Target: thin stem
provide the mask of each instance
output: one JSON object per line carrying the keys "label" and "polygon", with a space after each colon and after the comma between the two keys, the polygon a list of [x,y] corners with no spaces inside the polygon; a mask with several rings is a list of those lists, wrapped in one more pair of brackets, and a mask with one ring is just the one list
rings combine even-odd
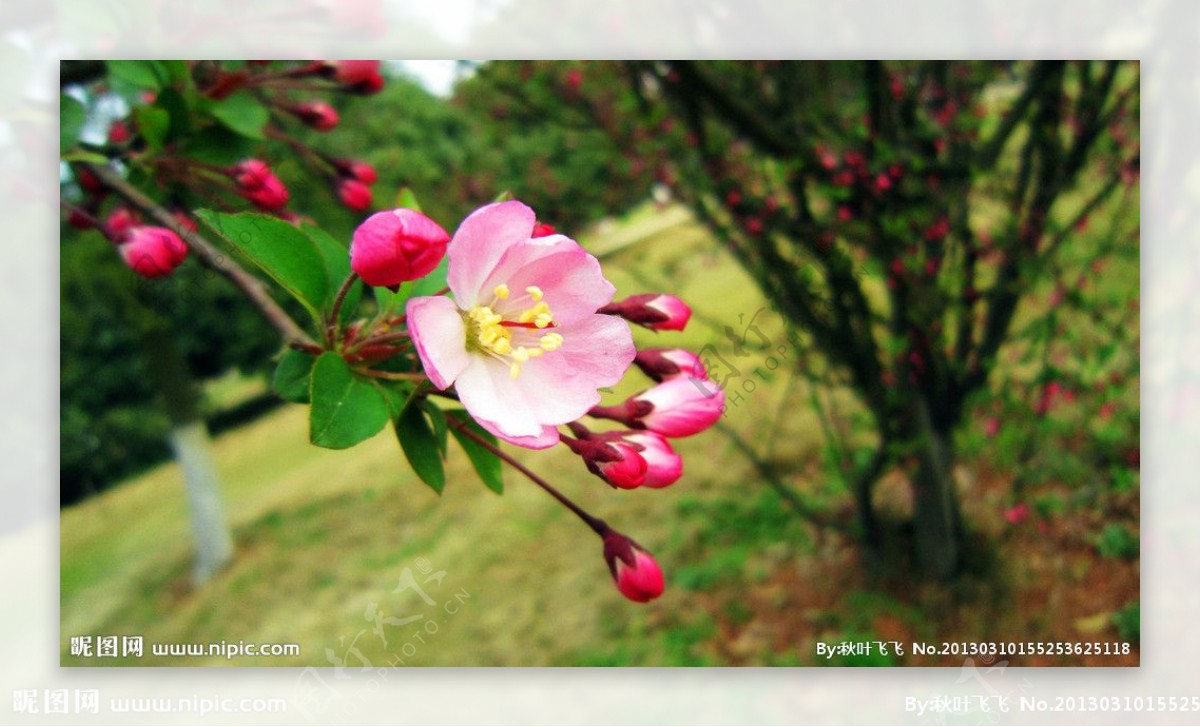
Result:
{"label": "thin stem", "polygon": [[466,436],[495,455],[503,461],[519,471],[544,490],[577,516],[595,532],[602,537],[610,531],[609,525],[602,520],[591,515],[535,473],[488,441],[476,433],[463,422],[454,417],[447,417],[449,423]]}
{"label": "thin stem", "polygon": [[326,331],[327,342],[330,349],[334,348],[335,344],[339,337],[340,331],[340,314],[346,297],[349,291],[359,278],[357,273],[351,272],[342,284],[337,293],[333,303],[329,320]]}
{"label": "thin stem", "polygon": [[363,340],[354,345],[351,350],[358,350],[364,347],[374,345],[380,345],[402,341],[408,341],[411,335],[405,330],[380,335]]}
{"label": "thin stem", "polygon": [[202,236],[183,227],[173,215],[109,169],[92,164],[84,164],[85,168],[92,172],[103,184],[147,217],[178,234],[206,264],[229,278],[251,301],[263,316],[290,343],[315,346],[316,344],[300,326],[272,299],[263,283],[239,266],[235,261],[224,255]]}

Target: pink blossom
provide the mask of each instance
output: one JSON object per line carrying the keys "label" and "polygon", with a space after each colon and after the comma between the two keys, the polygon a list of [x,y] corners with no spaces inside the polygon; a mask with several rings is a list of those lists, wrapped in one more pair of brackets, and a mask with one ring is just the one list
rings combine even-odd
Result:
{"label": "pink blossom", "polygon": [[617,588],[625,597],[635,602],[644,603],[660,596],[664,589],[664,578],[660,568],[652,556],[626,536],[610,530],[604,537],[604,555]]}
{"label": "pink blossom", "polygon": [[147,278],[156,278],[166,276],[172,272],[186,259],[188,252],[187,246],[173,231],[162,227],[141,226],[131,228],[118,248],[125,263],[138,274]]}
{"label": "pink blossom", "polygon": [[534,238],[535,212],[521,202],[509,201],[481,207],[465,219],[450,242],[448,284],[454,296],[417,297],[407,302],[408,327],[427,376],[439,390],[454,385],[462,403],[479,423],[500,438],[517,445],[538,449],[550,447],[560,440],[556,427],[579,418],[600,401],[599,389],[619,382],[636,353],[627,323],[596,311],[610,301],[616,289],[604,278],[598,261],[572,240],[560,234]]}
{"label": "pink blossom", "polygon": [[351,267],[368,285],[390,287],[426,276],[438,265],[444,256],[450,237],[437,223],[415,210],[402,208],[373,214],[354,231],[350,251]]}
{"label": "pink blossom", "polygon": [[629,432],[623,435],[624,440],[643,447],[639,453],[646,465],[643,485],[650,488],[664,488],[676,482],[682,475],[682,458],[673,449],[667,440],[662,436],[653,432]]}

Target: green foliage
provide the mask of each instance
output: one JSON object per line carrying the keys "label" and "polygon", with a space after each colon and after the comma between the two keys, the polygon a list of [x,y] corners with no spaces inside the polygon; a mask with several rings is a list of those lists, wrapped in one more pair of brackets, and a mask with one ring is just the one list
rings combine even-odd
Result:
{"label": "green foliage", "polygon": [[287,351],[277,365],[273,380],[273,388],[282,399],[295,403],[310,403],[310,376],[317,358],[311,354],[299,351]]}
{"label": "green foliage", "polygon": [[311,389],[310,438],[313,444],[332,449],[348,448],[377,434],[388,421],[388,403],[378,387],[355,376],[341,356],[332,352],[326,352],[317,359],[311,374]]}
{"label": "green foliage", "polygon": [[326,255],[318,243],[289,223],[271,216],[251,213],[226,214],[200,209],[196,214],[232,247],[256,265],[307,308],[316,322],[320,322],[322,311],[334,295],[342,280],[331,281],[330,272],[326,267]]}
{"label": "green foliage", "polygon": [[395,431],[405,455],[412,467],[421,480],[440,495],[445,488],[445,475],[439,438],[426,418],[425,407],[411,403],[402,407],[394,419]]}
{"label": "green foliage", "polygon": [[230,130],[249,139],[261,140],[266,139],[263,130],[269,119],[269,111],[248,92],[240,91],[220,101],[212,103],[208,110],[212,116]]}
{"label": "green foliage", "polygon": [[[498,494],[503,494],[503,472],[502,463],[496,455],[465,434],[456,427],[452,427],[450,431],[468,456],[476,472],[487,487]],[[465,411],[452,410],[445,412],[445,416],[460,425],[467,427],[478,437],[495,446],[499,446],[495,436],[485,430],[467,415]]]}
{"label": "green foliage", "polygon": [[1113,624],[1117,629],[1121,639],[1130,642],[1136,646],[1140,644],[1140,601],[1133,601],[1114,613],[1112,617]]}
{"label": "green foliage", "polygon": [[1113,523],[1106,526],[1093,541],[1097,551],[1105,558],[1131,558],[1136,557],[1139,551],[1139,543],[1137,538],[1127,529],[1121,525]]}

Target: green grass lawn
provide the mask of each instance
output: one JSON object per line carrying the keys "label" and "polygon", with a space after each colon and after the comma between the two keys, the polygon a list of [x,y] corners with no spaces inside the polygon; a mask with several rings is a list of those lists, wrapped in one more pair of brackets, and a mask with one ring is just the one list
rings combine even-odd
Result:
{"label": "green grass lawn", "polygon": [[[1045,581],[1006,570],[986,584],[968,584],[950,595],[934,590],[890,591],[864,576],[851,544],[792,517],[720,431],[675,441],[685,460],[685,478],[666,490],[611,491],[565,449],[513,453],[594,513],[652,550],[667,573],[665,596],[647,605],[630,604],[613,589],[597,537],[532,484],[507,470],[503,497],[480,484],[461,450],[451,445],[445,494],[439,498],[412,474],[390,429],[350,451],[326,451],[308,444],[306,407],[288,406],[214,440],[214,453],[237,549],[233,564],[198,590],[189,586],[191,538],[180,470],[166,464],[61,513],[61,663],[164,665],[608,665],[815,664],[813,640],[891,634],[927,638],[969,635],[991,620],[1037,635],[1070,636],[1037,619],[1038,606],[1011,608],[1014,589],[1044,590]],[[621,295],[651,290],[664,280],[696,310],[686,333],[635,332],[639,343],[700,349],[766,306],[755,287],[700,227],[684,218],[666,220],[644,211],[605,248],[605,269]],[[823,437],[804,382],[793,381],[785,366],[767,371],[768,351],[754,350],[742,361],[744,377],[731,381],[744,395],[723,421],[785,470],[788,483],[818,504],[843,507],[846,499],[819,463]],[[1045,562],[1037,578],[1057,578],[1065,588],[1088,590],[1096,573],[1104,573],[1114,594],[1136,591],[1136,560],[1094,569],[1089,553],[1066,559],[1079,540],[1073,533],[1006,535],[996,512],[1009,498],[1004,475],[973,476],[966,499],[972,521],[1015,561]],[[149,656],[151,642],[298,642],[299,657],[182,658]],[[69,656],[70,636],[144,635],[148,655],[140,659],[85,659]],[[1115,596],[1062,605],[1065,616],[1108,614],[1125,604]],[[773,345],[785,345],[782,321],[767,309],[756,320]],[[634,370],[609,397],[616,401],[648,383]],[[407,572],[426,595],[399,586]],[[1136,489],[1133,510],[1119,514],[1136,529]],[[853,405],[840,394],[834,397],[845,417]]]}

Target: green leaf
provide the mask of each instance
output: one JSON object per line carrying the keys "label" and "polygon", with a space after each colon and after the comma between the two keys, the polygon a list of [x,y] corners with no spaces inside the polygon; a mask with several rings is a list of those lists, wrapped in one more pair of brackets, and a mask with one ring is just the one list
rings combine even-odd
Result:
{"label": "green leaf", "polygon": [[[305,224],[300,228],[314,243],[324,262],[329,284],[329,288],[323,306],[324,311],[330,311],[338,290],[351,272],[348,249],[323,230],[313,225]],[[344,324],[352,318],[360,303],[364,286],[360,281],[349,289],[341,309],[340,323]]]}
{"label": "green leaf", "polygon": [[389,420],[388,406],[382,392],[372,384],[356,378],[344,360],[335,352],[326,352],[317,359],[311,373],[310,399],[312,404],[310,415],[310,440],[315,445],[332,449],[348,448],[377,434]]}
{"label": "green leaf", "polygon": [[173,88],[166,88],[159,93],[154,106],[169,114],[170,122],[166,137],[166,141],[176,141],[187,137],[191,132],[191,121],[192,115],[186,101],[182,95]]}
{"label": "green leaf", "polygon": [[212,104],[210,111],[211,115],[231,130],[245,137],[261,140],[266,139],[263,129],[269,119],[269,111],[250,94],[244,91],[240,91],[221,101]]}
{"label": "green leaf", "polygon": [[[487,487],[498,494],[503,494],[503,478],[502,462],[496,455],[462,432],[457,426],[451,425],[449,429],[468,456],[475,470]],[[498,445],[497,439],[479,425],[462,410],[451,410],[444,413],[447,418],[463,424],[476,435],[494,446]]]}
{"label": "green leaf", "polygon": [[134,114],[138,130],[152,151],[161,149],[167,137],[171,123],[171,116],[166,110],[153,106],[143,106],[135,109]]}
{"label": "green leaf", "polygon": [[221,166],[230,165],[251,155],[253,151],[253,141],[220,126],[210,126],[196,133],[184,146],[185,155],[198,161]]}
{"label": "green leaf", "polygon": [[445,475],[436,437],[419,406],[407,406],[395,420],[395,430],[406,457],[419,477],[437,493],[441,495],[445,485]]}
{"label": "green leaf", "polygon": [[405,186],[398,192],[396,203],[396,207],[411,209],[420,212],[422,211],[416,196],[409,187]]}
{"label": "green leaf", "polygon": [[105,62],[111,76],[132,85],[157,91],[168,79],[169,73],[158,62],[150,60],[114,60]]}
{"label": "green leaf", "polygon": [[288,222],[266,215],[250,213],[228,214],[200,209],[196,214],[235,249],[244,255],[301,302],[319,324],[330,285],[324,258],[313,240]]}
{"label": "green leaf", "polygon": [[423,400],[423,405],[433,426],[434,432],[436,436],[438,447],[441,456],[444,460],[448,453],[448,425],[443,411],[431,400],[427,398]]}
{"label": "green leaf", "polygon": [[308,403],[310,399],[310,383],[311,373],[316,359],[313,355],[300,351],[290,350],[282,358],[277,366],[274,376],[273,383],[274,390],[284,400],[295,403]]}
{"label": "green leaf", "polygon": [[60,98],[60,151],[64,151],[74,146],[86,121],[87,115],[86,107],[78,100],[71,96],[63,94]]}

